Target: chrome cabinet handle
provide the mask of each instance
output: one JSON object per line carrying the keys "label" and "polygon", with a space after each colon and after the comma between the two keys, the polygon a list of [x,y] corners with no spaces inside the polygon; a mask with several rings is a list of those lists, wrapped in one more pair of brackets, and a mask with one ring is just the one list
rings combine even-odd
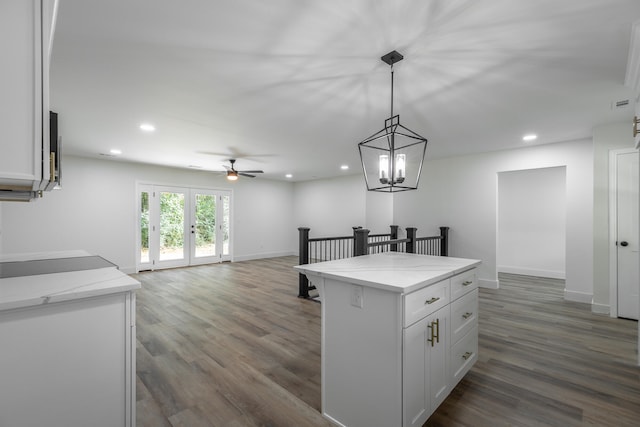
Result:
{"label": "chrome cabinet handle", "polygon": [[466,353],[462,355],[462,357],[464,360],[468,360],[473,354],[473,352],[464,352]]}
{"label": "chrome cabinet handle", "polygon": [[439,300],[441,298],[437,297],[433,297],[429,300],[427,300],[426,299],[425,304],[431,304]]}
{"label": "chrome cabinet handle", "polygon": [[473,281],[468,280],[466,281],[465,281],[461,284],[464,286],[468,286],[474,283],[473,282]]}
{"label": "chrome cabinet handle", "polygon": [[473,315],[473,313],[471,312],[467,312],[461,316],[465,319],[467,319]]}

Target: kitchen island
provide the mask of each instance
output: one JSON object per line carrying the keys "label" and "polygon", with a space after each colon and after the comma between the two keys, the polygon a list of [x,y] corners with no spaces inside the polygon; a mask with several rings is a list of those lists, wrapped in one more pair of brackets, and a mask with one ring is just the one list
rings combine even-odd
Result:
{"label": "kitchen island", "polygon": [[477,360],[477,345],[478,293],[475,269],[481,262],[477,260],[390,252],[296,266],[319,291],[322,308],[322,414],[338,426],[357,427],[421,426]]}
{"label": "kitchen island", "polygon": [[0,255],[0,379],[0,426],[20,427],[25,426],[135,426],[135,290],[140,288],[140,283],[121,272],[109,261],[82,251],[10,255]]}

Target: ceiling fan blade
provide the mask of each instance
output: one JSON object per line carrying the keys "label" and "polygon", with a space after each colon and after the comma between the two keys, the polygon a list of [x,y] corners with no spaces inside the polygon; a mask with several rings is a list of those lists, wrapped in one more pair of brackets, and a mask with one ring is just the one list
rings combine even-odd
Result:
{"label": "ceiling fan blade", "polygon": [[255,175],[251,175],[246,173],[240,172],[238,172],[238,175],[245,176],[243,177],[255,178]]}
{"label": "ceiling fan blade", "polygon": [[244,171],[239,171],[237,172],[248,173],[252,174],[255,173],[265,173],[261,170],[242,170]]}

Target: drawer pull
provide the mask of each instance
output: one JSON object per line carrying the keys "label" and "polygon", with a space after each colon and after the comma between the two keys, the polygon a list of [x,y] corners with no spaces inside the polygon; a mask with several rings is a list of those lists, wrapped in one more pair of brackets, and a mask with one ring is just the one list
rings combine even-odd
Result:
{"label": "drawer pull", "polygon": [[464,286],[468,286],[474,283],[472,282],[474,281],[468,280],[465,281],[461,284]]}
{"label": "drawer pull", "polygon": [[431,304],[439,300],[441,298],[437,297],[433,297],[430,299],[425,301],[425,304]]}
{"label": "drawer pull", "polygon": [[462,357],[464,360],[468,360],[473,354],[473,352],[464,352],[466,353],[462,355]]}
{"label": "drawer pull", "polygon": [[461,316],[465,319],[467,319],[473,315],[473,313],[471,312],[467,312]]}
{"label": "drawer pull", "polygon": [[431,338],[428,338],[427,341],[430,342],[432,347],[433,347],[435,343],[439,343],[439,319],[434,320],[436,321],[432,321],[430,325],[428,325],[428,329],[430,329]]}

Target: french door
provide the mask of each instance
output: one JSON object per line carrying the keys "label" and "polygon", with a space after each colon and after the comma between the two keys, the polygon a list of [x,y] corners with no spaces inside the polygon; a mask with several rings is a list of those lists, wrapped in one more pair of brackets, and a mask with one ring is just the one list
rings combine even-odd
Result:
{"label": "french door", "polygon": [[231,259],[231,191],[163,186],[140,184],[138,188],[138,230],[137,271],[177,267],[226,261]]}

